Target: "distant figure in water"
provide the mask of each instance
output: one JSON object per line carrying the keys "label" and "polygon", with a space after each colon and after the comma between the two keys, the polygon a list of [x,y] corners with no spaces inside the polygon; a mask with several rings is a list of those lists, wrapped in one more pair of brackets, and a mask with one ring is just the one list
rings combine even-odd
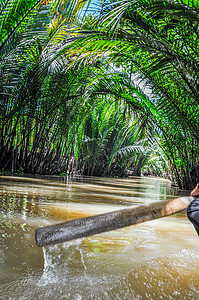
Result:
{"label": "distant figure in water", "polygon": [[199,235],[199,182],[194,189],[191,192],[190,196],[194,197],[195,199],[191,202],[187,208],[187,216],[188,218],[192,223],[198,235]]}

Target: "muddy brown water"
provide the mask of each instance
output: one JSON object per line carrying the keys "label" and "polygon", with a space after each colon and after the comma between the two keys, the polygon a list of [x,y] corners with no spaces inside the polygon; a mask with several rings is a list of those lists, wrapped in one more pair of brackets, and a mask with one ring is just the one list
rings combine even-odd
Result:
{"label": "muddy brown water", "polygon": [[67,220],[106,212],[141,204],[171,199],[175,197],[169,181],[160,178],[144,177],[132,177],[124,179],[115,178],[79,177],[71,178],[45,177],[41,178],[0,176],[0,299],[72,299],[77,300],[100,299],[199,299],[199,240],[184,212],[168,217],[121,229],[47,247],[42,249],[36,246],[34,238],[34,232],[36,228]]}

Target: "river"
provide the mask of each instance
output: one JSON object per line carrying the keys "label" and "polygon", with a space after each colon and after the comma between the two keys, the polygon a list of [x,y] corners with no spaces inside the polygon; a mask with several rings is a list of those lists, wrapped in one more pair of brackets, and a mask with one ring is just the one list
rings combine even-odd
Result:
{"label": "river", "polygon": [[72,219],[111,211],[126,207],[175,198],[175,193],[168,180],[150,177],[108,178],[86,177],[63,178],[59,177],[18,177],[0,176],[0,299],[68,299],[73,300],[106,299],[129,299],[199,299],[199,240],[191,223],[187,220],[185,212],[172,216],[76,240],[42,248],[35,246],[34,233],[36,228]]}

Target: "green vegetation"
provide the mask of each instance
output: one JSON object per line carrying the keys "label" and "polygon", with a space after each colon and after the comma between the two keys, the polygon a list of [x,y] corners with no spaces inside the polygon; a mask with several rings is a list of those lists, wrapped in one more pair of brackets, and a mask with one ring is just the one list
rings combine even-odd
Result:
{"label": "green vegetation", "polygon": [[39,1],[9,0],[0,2],[0,24],[1,28],[0,43],[0,169],[14,173],[65,174],[72,172],[83,174],[105,176],[125,176],[128,168],[135,175],[150,174],[170,177],[180,188],[189,189],[199,180],[198,152],[199,144],[198,98],[199,80],[198,74],[199,54],[199,6],[196,0],[178,0],[106,1],[102,2],[95,16],[89,14],[89,7],[86,15],[84,9],[92,5],[92,1]]}

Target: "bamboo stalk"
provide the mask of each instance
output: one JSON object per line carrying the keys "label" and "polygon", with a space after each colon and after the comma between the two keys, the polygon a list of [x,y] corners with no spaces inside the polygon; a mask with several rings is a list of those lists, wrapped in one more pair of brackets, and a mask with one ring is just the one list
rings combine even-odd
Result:
{"label": "bamboo stalk", "polygon": [[47,226],[40,228],[36,229],[35,234],[36,244],[41,247],[53,244],[61,243],[67,241],[88,236],[104,232],[109,231],[128,226],[133,225],[147,221],[168,216],[176,213],[186,209],[188,205],[193,198],[191,197],[182,197],[166,201],[162,201],[149,204],[142,205],[137,207],[132,207],[125,209],[107,213],[78,219],[58,224]]}

